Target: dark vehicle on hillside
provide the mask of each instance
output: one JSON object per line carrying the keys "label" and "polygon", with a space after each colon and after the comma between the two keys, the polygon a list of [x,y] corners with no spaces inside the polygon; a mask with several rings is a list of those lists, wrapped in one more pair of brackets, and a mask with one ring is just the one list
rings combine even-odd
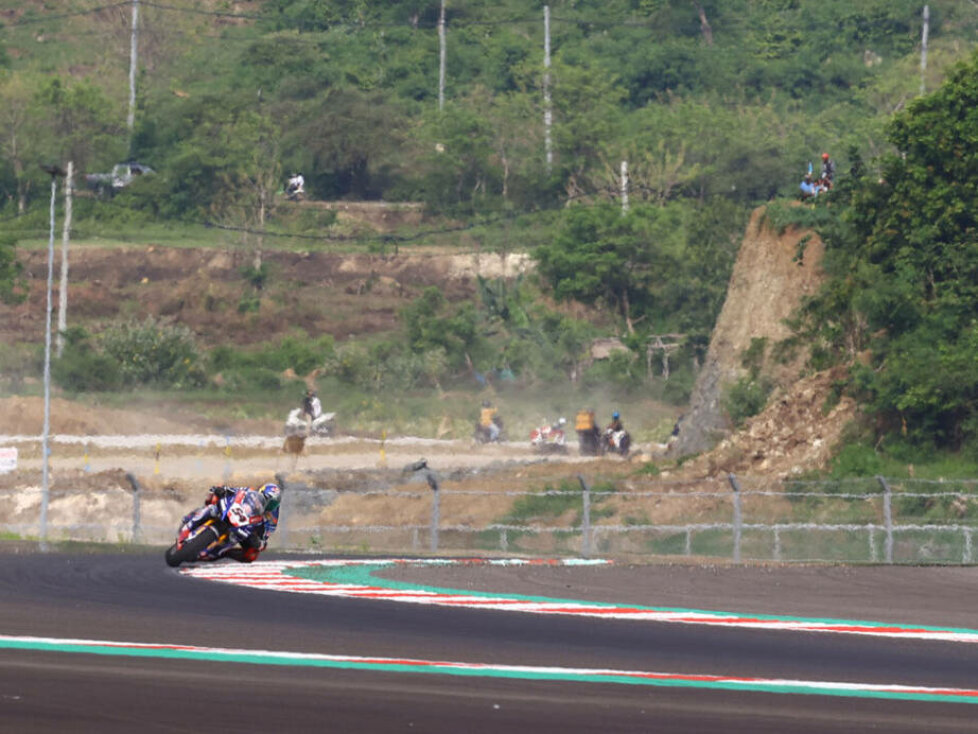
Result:
{"label": "dark vehicle on hillside", "polygon": [[111,196],[130,184],[134,179],[140,176],[155,173],[150,167],[135,161],[128,161],[114,166],[110,173],[94,173],[85,175],[86,186],[100,196],[106,195]]}

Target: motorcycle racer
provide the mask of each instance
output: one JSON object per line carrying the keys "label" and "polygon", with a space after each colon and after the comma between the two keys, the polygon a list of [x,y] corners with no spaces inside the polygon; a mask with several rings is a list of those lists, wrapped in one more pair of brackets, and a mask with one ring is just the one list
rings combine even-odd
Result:
{"label": "motorcycle racer", "polygon": [[619,412],[617,410],[612,413],[612,420],[606,428],[605,435],[608,442],[608,448],[624,456],[628,454],[630,446],[630,438],[628,433],[625,429]]}
{"label": "motorcycle racer", "polygon": [[246,494],[241,503],[250,510],[251,522],[243,526],[236,527],[230,536],[227,545],[219,551],[217,555],[248,563],[253,562],[267,546],[268,540],[277,528],[281,501],[281,488],[273,483],[267,483],[256,489],[249,487],[211,486],[203,506],[185,516],[183,520],[184,533],[188,533],[208,519],[216,519],[220,514],[219,501],[228,495],[233,496],[242,491]]}

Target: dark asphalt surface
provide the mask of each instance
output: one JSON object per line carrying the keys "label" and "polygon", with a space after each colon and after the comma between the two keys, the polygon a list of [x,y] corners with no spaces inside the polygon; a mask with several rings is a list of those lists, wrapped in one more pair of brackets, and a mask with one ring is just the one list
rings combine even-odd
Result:
{"label": "dark asphalt surface", "polygon": [[[552,617],[331,598],[253,590],[182,577],[163,563],[162,552],[101,553],[67,552],[35,553],[0,546],[0,634],[177,644],[492,663],[571,666],[978,688],[978,646],[783,632],[748,631],[640,622]],[[972,705],[598,684],[455,677],[0,650],[0,732],[197,732],[209,729],[281,732],[727,732],[978,732],[978,707]]]}

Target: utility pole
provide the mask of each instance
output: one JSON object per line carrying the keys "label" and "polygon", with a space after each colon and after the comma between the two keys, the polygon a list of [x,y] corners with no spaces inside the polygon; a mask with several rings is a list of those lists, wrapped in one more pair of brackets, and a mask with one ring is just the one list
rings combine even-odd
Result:
{"label": "utility pole", "polygon": [[42,169],[51,175],[50,221],[48,253],[44,369],[43,375],[44,393],[44,414],[42,434],[42,491],[39,534],[41,539],[42,549],[46,549],[47,519],[49,500],[49,439],[50,427],[51,331],[55,219],[56,185],[57,177],[66,174],[58,165],[43,165]]}
{"label": "utility pole", "polygon": [[548,177],[552,172],[553,157],[552,142],[552,110],[550,84],[550,69],[551,65],[550,50],[550,10],[549,5],[544,5],[544,71],[543,82],[544,104],[545,146],[546,163]]}
{"label": "utility pole", "polygon": [[131,40],[130,66],[129,73],[129,103],[127,121],[127,126],[130,136],[130,154],[132,151],[132,135],[134,127],[135,113],[136,79],[136,75],[138,56],[138,28],[139,0],[132,0],[132,17]]}
{"label": "utility pole", "polygon": [[442,110],[444,106],[444,93],[446,70],[446,44],[445,21],[446,0],[441,0],[438,30],[440,48],[439,65],[439,83],[438,102],[439,110]]}
{"label": "utility pole", "polygon": [[628,172],[627,160],[622,160],[620,170],[620,190],[622,215],[625,215],[629,211]]}
{"label": "utility pole", "polygon": [[56,342],[56,354],[58,358],[62,357],[64,346],[64,333],[67,328],[66,318],[67,310],[68,270],[68,256],[72,215],[73,175],[73,162],[69,161],[66,168],[65,185],[65,217],[63,227],[61,267],[60,275],[58,324]]}
{"label": "utility pole", "polygon": [[923,9],[923,22],[922,35],[921,58],[921,71],[920,94],[923,95],[926,93],[926,87],[925,76],[927,61],[927,50],[929,30],[929,5],[925,5]]}

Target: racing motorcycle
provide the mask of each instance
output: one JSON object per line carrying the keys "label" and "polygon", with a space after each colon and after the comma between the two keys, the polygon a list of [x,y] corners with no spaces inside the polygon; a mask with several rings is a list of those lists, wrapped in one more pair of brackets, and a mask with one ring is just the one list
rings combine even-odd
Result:
{"label": "racing motorcycle", "polygon": [[562,418],[552,425],[548,423],[532,430],[530,434],[530,442],[532,447],[541,453],[566,453],[567,449],[564,427],[566,424],[566,419]]}
{"label": "racing motorcycle", "polygon": [[306,420],[301,408],[297,408],[290,411],[285,423],[284,432],[286,436],[301,436],[305,437],[311,436],[330,437],[336,428],[335,418],[336,412],[324,413],[310,423]]}
{"label": "racing motorcycle", "polygon": [[232,494],[228,494],[217,499],[216,505],[218,510],[215,517],[210,517],[194,527],[194,521],[200,511],[194,512],[180,528],[175,543],[165,551],[165,560],[169,566],[176,567],[183,563],[213,561],[223,557],[233,557],[240,543],[262,528],[264,508],[258,494],[243,488]]}
{"label": "racing motorcycle", "polygon": [[492,420],[498,430],[494,438],[489,427],[481,425],[477,420],[474,429],[473,438],[475,442],[480,444],[497,443],[505,440],[503,430],[502,419],[495,415]]}
{"label": "racing motorcycle", "polygon": [[626,430],[614,431],[610,428],[605,431],[604,438],[604,451],[608,453],[613,453],[618,454],[623,457],[627,457],[630,450],[630,435]]}

